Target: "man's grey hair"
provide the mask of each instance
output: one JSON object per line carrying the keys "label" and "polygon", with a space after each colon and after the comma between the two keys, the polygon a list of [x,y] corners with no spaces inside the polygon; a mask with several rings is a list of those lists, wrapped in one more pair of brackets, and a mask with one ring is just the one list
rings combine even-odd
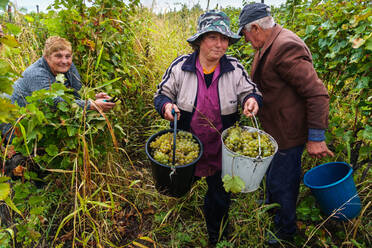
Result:
{"label": "man's grey hair", "polygon": [[245,30],[249,32],[251,29],[252,24],[256,24],[260,26],[263,29],[268,29],[274,27],[275,23],[275,22],[272,16],[267,16],[262,18],[247,24],[244,27]]}

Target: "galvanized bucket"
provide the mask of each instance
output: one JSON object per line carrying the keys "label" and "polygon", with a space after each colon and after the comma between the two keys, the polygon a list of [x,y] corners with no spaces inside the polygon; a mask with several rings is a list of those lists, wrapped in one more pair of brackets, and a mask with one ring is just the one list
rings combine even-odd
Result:
{"label": "galvanized bucket", "polygon": [[227,148],[224,143],[224,139],[227,134],[228,129],[224,130],[221,136],[222,142],[222,179],[227,173],[231,176],[238,176],[244,181],[245,185],[241,193],[245,193],[252,192],[258,189],[263,178],[274,156],[278,149],[278,145],[274,138],[265,132],[256,128],[245,126],[241,127],[250,132],[256,132],[267,135],[275,148],[274,152],[271,156],[267,157],[260,157],[253,158],[241,155],[234,152]]}

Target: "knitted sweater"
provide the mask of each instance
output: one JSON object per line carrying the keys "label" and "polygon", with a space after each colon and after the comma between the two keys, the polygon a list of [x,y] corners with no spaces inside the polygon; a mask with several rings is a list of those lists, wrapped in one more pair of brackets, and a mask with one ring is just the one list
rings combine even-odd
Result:
{"label": "knitted sweater", "polygon": [[[27,104],[26,97],[32,95],[32,92],[43,89],[49,89],[51,84],[56,83],[56,78],[53,74],[47,62],[43,56],[24,71],[21,78],[16,81],[13,86],[13,92],[10,98],[12,103],[17,102],[19,106],[23,107]],[[83,108],[86,102],[84,100],[80,100],[80,96],[77,91],[82,88],[80,76],[74,64],[72,64],[69,70],[64,74],[67,79],[65,83],[64,83],[66,87],[74,89],[74,95],[76,99],[75,101],[79,106]],[[56,97],[55,102],[63,101],[62,97]],[[87,108],[88,110],[90,106],[89,100]]]}

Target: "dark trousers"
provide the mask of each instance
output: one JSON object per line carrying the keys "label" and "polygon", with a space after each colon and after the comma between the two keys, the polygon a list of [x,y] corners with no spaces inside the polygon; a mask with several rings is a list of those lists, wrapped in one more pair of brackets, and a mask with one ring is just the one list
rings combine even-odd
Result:
{"label": "dark trousers", "polygon": [[296,230],[296,204],[299,192],[300,179],[301,175],[301,157],[304,149],[304,145],[299,146],[284,150],[279,150],[275,155],[266,174],[266,182],[268,202],[271,203],[279,203],[281,207],[277,210],[274,221],[277,233],[277,236],[291,236],[295,234]]}
{"label": "dark trousers", "polygon": [[7,145],[9,140],[9,144],[11,144],[13,139],[15,136],[14,132],[10,129],[12,129],[12,125],[9,123],[0,123],[1,140],[4,136],[5,137],[3,145]]}
{"label": "dark trousers", "polygon": [[222,232],[222,236],[226,236],[227,234],[228,213],[230,204],[231,203],[230,194],[225,191],[221,177],[221,171],[217,171],[214,175],[206,177],[206,179],[208,186],[208,190],[205,196],[204,203],[204,212],[210,243],[217,243],[221,230]]}

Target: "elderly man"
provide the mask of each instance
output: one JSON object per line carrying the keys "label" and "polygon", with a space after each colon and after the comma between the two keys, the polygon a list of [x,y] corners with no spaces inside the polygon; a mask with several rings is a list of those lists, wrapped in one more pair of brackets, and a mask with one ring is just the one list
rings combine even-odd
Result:
{"label": "elderly man", "polygon": [[[297,35],[275,23],[270,13],[270,8],[262,3],[247,4],[241,12],[239,18],[239,28],[238,33],[244,36],[246,42],[250,42],[256,51],[251,72],[252,79],[257,85],[263,96],[263,105],[258,115],[264,130],[273,136],[278,143],[279,149],[268,170],[266,179],[267,189],[267,202],[272,203],[279,203],[281,206],[274,219],[276,237],[285,240],[292,240],[296,230],[296,202],[298,197],[301,171],[301,157],[306,144],[308,154],[314,158],[321,158],[328,155],[333,156],[333,154],[327,147],[324,134],[328,123],[329,96],[322,82],[318,77],[312,63],[312,56],[307,46]],[[273,244],[278,242],[275,238],[271,238],[268,243]]]}

